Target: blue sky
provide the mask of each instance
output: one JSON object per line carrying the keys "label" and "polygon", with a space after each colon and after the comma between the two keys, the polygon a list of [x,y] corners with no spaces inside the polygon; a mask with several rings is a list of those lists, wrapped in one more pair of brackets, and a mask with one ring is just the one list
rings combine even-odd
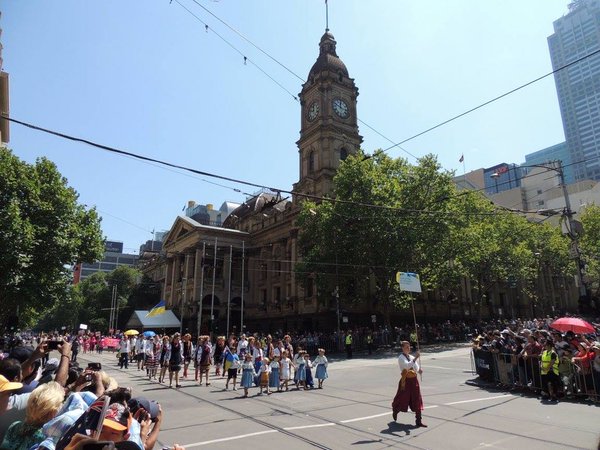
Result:
{"label": "blue sky", "polygon": [[[3,3],[1,21],[4,68],[10,75],[10,115],[16,119],[111,146],[205,171],[289,190],[298,177],[299,103],[211,32],[216,31],[294,95],[301,91],[301,81],[247,43],[191,0],[97,0],[27,1],[9,0]],[[358,117],[395,143],[552,70],[546,38],[553,33],[552,22],[567,12],[567,0],[329,0],[329,26],[338,43],[337,50],[359,88]],[[188,199],[219,206],[224,201],[244,202],[245,197],[232,188],[252,193],[252,188],[168,170],[47,135],[12,124],[10,146],[17,156],[31,162],[42,155],[50,158],[78,192],[82,203],[96,206],[103,217],[103,232],[109,239],[123,241],[130,252],[151,237],[150,231],[168,229]],[[414,155],[437,154],[444,168],[463,173],[458,160],[464,152],[467,171],[504,162],[522,162],[526,154],[563,141],[564,136],[553,77],[548,78],[470,115],[401,146]],[[318,43],[326,25],[323,0],[224,0],[216,1],[196,0],[304,79],[318,55]],[[367,153],[391,145],[384,138],[363,126],[359,127]],[[388,153],[414,160],[397,147]],[[209,32],[182,4],[210,26]]]}

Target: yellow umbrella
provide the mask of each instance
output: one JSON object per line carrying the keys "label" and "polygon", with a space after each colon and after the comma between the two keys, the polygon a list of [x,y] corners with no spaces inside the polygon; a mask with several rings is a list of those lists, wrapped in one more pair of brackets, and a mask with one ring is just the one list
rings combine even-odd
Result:
{"label": "yellow umbrella", "polygon": [[140,333],[136,330],[132,329],[124,332],[125,335],[130,336],[134,335],[138,335]]}

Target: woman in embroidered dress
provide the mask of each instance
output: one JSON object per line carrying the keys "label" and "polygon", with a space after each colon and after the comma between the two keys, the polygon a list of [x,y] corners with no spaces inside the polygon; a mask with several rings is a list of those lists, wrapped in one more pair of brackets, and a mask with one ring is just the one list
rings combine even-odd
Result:
{"label": "woman in embroidered dress", "polygon": [[188,369],[194,353],[194,349],[192,341],[192,337],[190,333],[186,333],[183,337],[182,343],[183,347],[183,358],[184,358],[182,379],[187,378],[188,374]]}
{"label": "woman in embroidered dress", "polygon": [[209,378],[209,374],[211,363],[211,348],[209,344],[209,336],[202,336],[202,340],[201,342],[200,349],[198,352],[198,363],[200,371],[199,385],[202,385],[202,380],[204,374],[206,387],[210,385]]}
{"label": "woman in embroidered dress", "polygon": [[[221,375],[221,370],[223,363],[223,359],[225,347],[225,336],[219,336],[216,343],[213,354],[213,360],[215,367],[215,376]],[[225,376],[224,370],[222,375]]]}
{"label": "woman in embroidered dress", "polygon": [[144,351],[146,359],[146,364],[145,364],[147,375],[149,380],[156,379],[156,374],[158,366],[158,359],[161,347],[159,338],[155,334],[154,338],[151,338],[145,341],[144,346]]}
{"label": "woman in embroidered dress", "polygon": [[409,407],[415,414],[417,427],[428,427],[422,421],[421,411],[424,409],[417,374],[422,373],[419,362],[420,355],[418,351],[414,357],[410,354],[410,343],[407,341],[401,341],[402,353],[399,355],[398,362],[401,373],[401,379],[400,379],[396,395],[392,403],[394,421],[396,421],[398,412],[407,412]]}
{"label": "woman in embroidered dress", "polygon": [[247,352],[244,357],[244,361],[241,366],[242,372],[241,386],[244,388],[244,397],[248,397],[248,389],[253,385],[256,374],[252,360],[252,356]]}
{"label": "woman in embroidered dress", "polygon": [[322,347],[318,349],[319,354],[312,363],[316,368],[315,377],[318,381],[318,389],[322,389],[323,381],[328,378],[327,368],[328,364],[328,360],[325,356],[325,351]]}
{"label": "woman in embroidered dress", "polygon": [[310,360],[310,356],[308,352],[305,352],[304,356],[305,366],[306,381],[305,382],[305,389],[314,389],[314,383],[311,369],[312,369],[313,366],[311,361]]}
{"label": "woman in embroidered dress", "polygon": [[169,365],[169,361],[167,357],[170,346],[170,337],[165,335],[162,340],[162,344],[159,353],[159,364],[161,368],[160,371],[158,382],[162,384]]}
{"label": "woman in embroidered dress", "polygon": [[180,388],[181,386],[179,383],[179,373],[184,360],[183,347],[181,342],[179,333],[174,333],[171,344],[169,348],[168,362],[169,364],[169,387],[172,387],[173,378],[175,378],[176,388]]}

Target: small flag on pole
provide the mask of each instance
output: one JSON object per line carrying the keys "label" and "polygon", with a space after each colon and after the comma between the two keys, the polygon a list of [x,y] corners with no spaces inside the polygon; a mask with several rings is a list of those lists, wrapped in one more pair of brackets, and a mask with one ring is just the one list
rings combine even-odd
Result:
{"label": "small flag on pole", "polygon": [[164,300],[162,300],[152,308],[146,315],[146,317],[151,317],[159,315],[165,313],[166,311],[165,307],[166,305]]}
{"label": "small flag on pole", "polygon": [[459,160],[459,161],[461,164],[464,160],[464,154],[461,154],[461,156]]}

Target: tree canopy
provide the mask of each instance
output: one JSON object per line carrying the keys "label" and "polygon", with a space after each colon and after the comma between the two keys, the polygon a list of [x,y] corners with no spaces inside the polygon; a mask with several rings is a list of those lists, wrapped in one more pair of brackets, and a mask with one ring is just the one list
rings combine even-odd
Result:
{"label": "tree canopy", "polygon": [[458,192],[453,180],[453,173],[442,169],[435,156],[427,154],[413,166],[403,159],[392,159],[380,151],[369,157],[361,153],[342,162],[334,180],[334,201],[305,202],[298,220],[302,261],[297,267],[299,277],[315,278],[320,296],[330,296],[336,285],[340,286],[339,296],[346,302],[367,302],[385,313],[405,307],[407,296],[399,291],[395,277],[398,271],[419,273],[424,290],[440,288],[456,289],[461,278],[471,279],[479,300],[492,285],[514,279],[525,289],[531,287],[542,263],[556,271],[564,271],[571,263],[568,257],[568,241],[557,229],[545,224],[533,224],[515,213],[498,208],[478,192]]}
{"label": "tree canopy", "polygon": [[45,158],[39,158],[33,165],[22,161],[7,148],[0,146],[0,305],[0,324],[6,324],[9,318],[18,314],[20,326],[32,325],[40,314],[50,309],[58,302],[64,299],[71,279],[70,266],[77,262],[93,262],[101,257],[103,250],[103,240],[100,225],[101,220],[94,208],[89,209],[78,203],[78,195],[52,162]]}

